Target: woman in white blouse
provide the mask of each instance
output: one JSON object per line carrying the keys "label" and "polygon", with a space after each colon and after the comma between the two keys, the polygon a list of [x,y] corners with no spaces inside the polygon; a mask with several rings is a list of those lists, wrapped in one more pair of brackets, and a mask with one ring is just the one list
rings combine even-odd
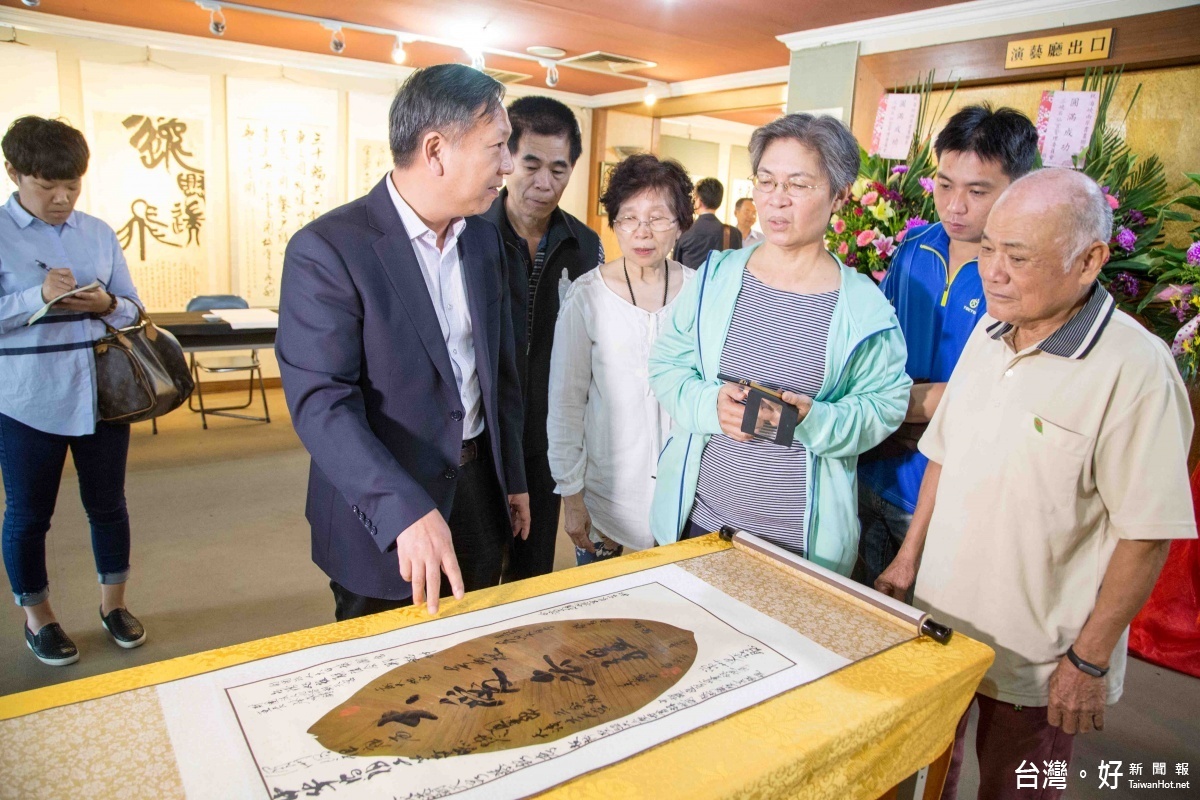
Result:
{"label": "woman in white blouse", "polygon": [[617,166],[601,199],[623,255],[576,279],[565,296],[557,322],[551,364],[548,429],[550,467],[565,508],[565,530],[576,545],[577,563],[582,564],[620,555],[624,549],[643,549],[654,545],[648,522],[657,458],[672,424],[654,397],[648,382],[647,359],[677,295],[695,273],[669,257],[680,234],[693,223],[692,184],[681,165],[646,154],[631,156]]}

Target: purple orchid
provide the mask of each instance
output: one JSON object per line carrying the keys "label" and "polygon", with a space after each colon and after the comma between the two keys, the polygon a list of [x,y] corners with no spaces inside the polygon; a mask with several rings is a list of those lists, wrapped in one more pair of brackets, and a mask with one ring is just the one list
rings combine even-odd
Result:
{"label": "purple orchid", "polygon": [[1121,271],[1114,276],[1110,285],[1112,289],[1130,297],[1136,296],[1139,289],[1139,285],[1137,280],[1132,274],[1127,271]]}

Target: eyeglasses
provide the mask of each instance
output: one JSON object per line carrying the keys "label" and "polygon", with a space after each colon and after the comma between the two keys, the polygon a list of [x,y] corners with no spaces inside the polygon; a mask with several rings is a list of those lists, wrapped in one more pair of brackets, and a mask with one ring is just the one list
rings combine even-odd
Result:
{"label": "eyeglasses", "polygon": [[758,174],[750,177],[755,189],[765,194],[772,194],[778,186],[782,186],[789,197],[796,198],[802,198],[808,196],[808,192],[823,188],[823,185],[809,185],[794,181],[779,181],[767,174]]}
{"label": "eyeglasses", "polygon": [[643,220],[630,216],[617,218],[613,227],[625,233],[634,233],[645,223],[653,232],[665,232],[670,230],[678,224],[677,220],[668,218],[659,217]]}

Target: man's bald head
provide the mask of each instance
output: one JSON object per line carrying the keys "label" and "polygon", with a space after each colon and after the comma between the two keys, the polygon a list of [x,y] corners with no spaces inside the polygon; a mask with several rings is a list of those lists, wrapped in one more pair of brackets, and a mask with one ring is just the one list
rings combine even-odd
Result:
{"label": "man's bald head", "polygon": [[1081,254],[1097,242],[1108,243],[1112,236],[1113,213],[1103,192],[1093,179],[1079,172],[1063,168],[1045,168],[1027,174],[1012,183],[995,203],[992,214],[1012,215],[1024,218],[1031,228],[1043,228],[1040,238],[1059,242],[1064,271],[1068,270]]}
{"label": "man's bald head", "polygon": [[1065,169],[1042,169],[1014,181],[992,207],[983,234],[978,264],[990,316],[1018,327],[1037,331],[1062,323],[1088,295],[1109,255],[1108,243],[1112,228],[1112,212],[1100,188],[1088,176]]}

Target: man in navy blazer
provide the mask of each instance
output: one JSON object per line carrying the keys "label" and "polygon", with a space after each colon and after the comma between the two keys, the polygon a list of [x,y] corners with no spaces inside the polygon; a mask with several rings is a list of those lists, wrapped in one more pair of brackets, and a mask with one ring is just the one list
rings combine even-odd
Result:
{"label": "man in navy blazer", "polygon": [[503,85],[473,68],[451,64],[417,70],[399,90],[389,113],[390,142],[396,167],[370,193],[315,220],[292,237],[285,256],[276,351],[294,427],[312,457],[306,513],[312,529],[313,561],[329,575],[339,620],[425,601],[435,614],[439,596],[498,584],[510,536],[528,536],[529,508],[522,453],[523,414],[501,240],[494,225],[473,216],[487,210],[512,167]]}

